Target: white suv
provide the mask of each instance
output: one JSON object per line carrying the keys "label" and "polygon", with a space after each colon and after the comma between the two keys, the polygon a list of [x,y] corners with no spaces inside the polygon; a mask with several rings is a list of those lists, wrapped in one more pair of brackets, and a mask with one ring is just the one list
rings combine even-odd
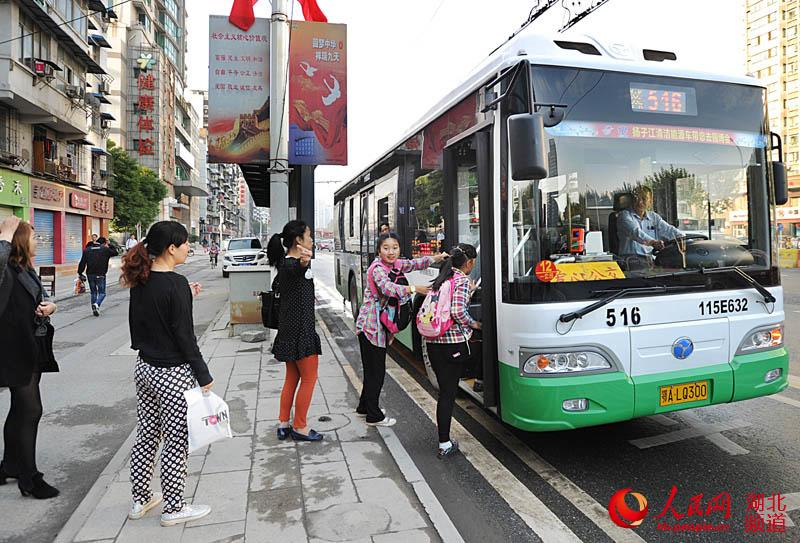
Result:
{"label": "white suv", "polygon": [[245,238],[234,238],[227,240],[221,253],[223,269],[222,275],[227,278],[232,268],[247,266],[267,266],[266,250],[262,248],[261,240],[255,237],[247,237]]}

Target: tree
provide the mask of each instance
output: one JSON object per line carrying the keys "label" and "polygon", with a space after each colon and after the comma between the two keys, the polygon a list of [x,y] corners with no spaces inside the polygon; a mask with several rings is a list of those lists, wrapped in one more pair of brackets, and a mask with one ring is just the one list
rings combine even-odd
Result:
{"label": "tree", "polygon": [[141,236],[141,231],[151,224],[158,215],[160,203],[167,196],[167,189],[158,177],[157,173],[150,169],[139,165],[122,148],[117,146],[113,141],[108,140],[108,149],[112,162],[113,182],[109,192],[115,201],[115,216],[112,222],[112,227],[118,231],[136,232]]}

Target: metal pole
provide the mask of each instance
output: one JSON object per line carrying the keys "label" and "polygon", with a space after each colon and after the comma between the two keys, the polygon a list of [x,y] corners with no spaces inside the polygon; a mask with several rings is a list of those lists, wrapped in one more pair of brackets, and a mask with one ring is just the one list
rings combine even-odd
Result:
{"label": "metal pole", "polygon": [[290,0],[272,0],[273,13],[272,11],[270,56],[271,60],[270,69],[270,194],[271,234],[281,232],[284,225],[289,219],[289,197],[288,144],[289,132],[288,128],[289,120],[288,81],[287,75],[289,47],[289,21],[287,13]]}

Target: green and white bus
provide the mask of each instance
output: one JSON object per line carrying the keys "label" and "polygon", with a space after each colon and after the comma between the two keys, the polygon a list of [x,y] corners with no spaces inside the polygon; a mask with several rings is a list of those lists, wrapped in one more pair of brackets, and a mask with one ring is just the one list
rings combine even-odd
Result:
{"label": "green and white bus", "polygon": [[[387,222],[399,235],[405,257],[431,254],[465,241],[480,248],[475,274],[481,283],[470,308],[484,326],[474,366],[466,370],[462,388],[512,426],[531,431],[565,430],[778,393],[787,386],[789,356],[783,342],[784,305],[777,257],[775,205],[787,202],[787,190],[779,137],[769,132],[764,86],[751,77],[700,72],[685,68],[673,52],[631,48],[588,38],[568,40],[521,32],[495,51],[477,70],[374,163],[336,192],[335,274],[338,289],[357,313],[380,224]],[[650,192],[653,212],[671,226],[663,245],[636,250],[620,224],[633,213],[633,195]],[[398,336],[399,342],[422,360],[427,354],[413,325]],[[409,279],[413,284],[432,280],[438,270],[428,269]],[[482,392],[475,392],[469,377],[482,376]]]}

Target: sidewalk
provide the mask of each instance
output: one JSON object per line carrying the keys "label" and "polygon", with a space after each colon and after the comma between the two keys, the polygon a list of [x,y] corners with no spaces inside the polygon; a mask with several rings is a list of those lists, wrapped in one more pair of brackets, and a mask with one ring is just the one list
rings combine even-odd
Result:
{"label": "sidewalk", "polygon": [[[56,280],[56,293],[54,299],[56,303],[70,298],[75,297],[74,291],[75,283],[76,275],[63,276],[59,275]],[[109,267],[106,279],[107,288],[117,283],[119,279],[121,270],[121,258],[112,258],[109,262]],[[87,283],[87,294],[89,288]]]}
{"label": "sidewalk", "polygon": [[[211,515],[190,524],[164,528],[159,525],[160,506],[138,521],[127,520],[130,498],[128,457],[133,436],[128,439],[59,534],[55,542],[211,542],[308,542],[409,543],[463,541],[391,429],[370,427],[356,414],[358,378],[320,322],[324,354],[320,357],[319,378],[309,414],[309,425],[326,435],[321,443],[278,442],[275,432],[284,367],[269,354],[270,341],[252,344],[228,336],[226,311],[200,343],[215,379],[214,390],[228,401],[235,437],[193,453],[189,459],[186,500],[212,505]],[[160,490],[160,483],[155,479],[153,489]]]}

